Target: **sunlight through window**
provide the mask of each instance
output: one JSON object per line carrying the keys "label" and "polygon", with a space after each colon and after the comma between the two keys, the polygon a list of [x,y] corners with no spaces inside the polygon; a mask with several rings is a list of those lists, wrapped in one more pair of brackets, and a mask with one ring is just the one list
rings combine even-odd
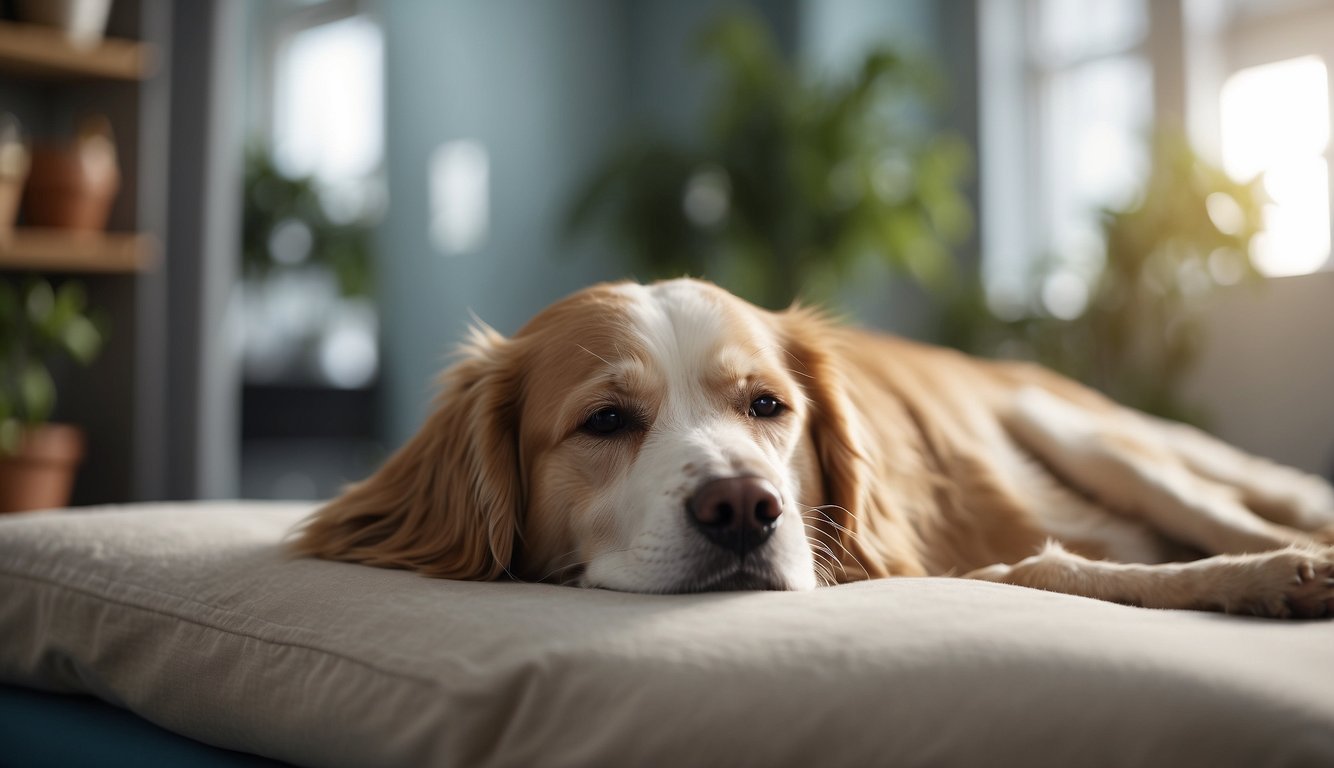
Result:
{"label": "sunlight through window", "polygon": [[365,17],[355,16],[310,28],[294,36],[278,54],[274,130],[275,158],[283,172],[298,176],[312,174],[323,183],[336,185],[351,180],[359,181],[379,167],[383,143],[381,120],[382,38],[378,26]]}
{"label": "sunlight through window", "polygon": [[1267,276],[1303,275],[1320,269],[1330,258],[1329,170],[1326,156],[1330,135],[1327,69],[1323,60],[1313,55],[1242,69],[1227,80],[1221,94],[1221,132],[1223,165],[1234,178],[1242,181],[1262,174],[1264,188],[1271,200],[1264,208],[1265,232],[1255,240],[1251,256],[1257,268]]}

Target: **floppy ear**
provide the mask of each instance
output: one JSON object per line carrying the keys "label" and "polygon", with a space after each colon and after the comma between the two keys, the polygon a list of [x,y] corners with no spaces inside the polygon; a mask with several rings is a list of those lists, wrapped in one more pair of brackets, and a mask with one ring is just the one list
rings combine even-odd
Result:
{"label": "floppy ear", "polygon": [[850,339],[827,317],[810,309],[794,308],[777,316],[784,330],[786,347],[810,404],[807,429],[821,479],[824,506],[810,522],[841,566],[833,576],[844,581],[900,575],[926,575],[913,546],[911,526],[897,523],[892,481],[885,474],[896,457],[864,426],[870,423],[844,372],[851,365],[849,358],[858,353],[855,339]]}
{"label": "floppy ear", "polygon": [[[855,408],[835,354],[829,347],[833,322],[816,310],[794,307],[778,315],[785,346],[809,404],[806,427],[819,469],[821,486],[818,490],[820,501],[819,516],[810,522],[841,546],[831,547],[841,555],[856,550],[858,521],[863,516],[869,488],[870,475]],[[849,562],[846,568],[854,568],[858,564]]]}
{"label": "floppy ear", "polygon": [[472,340],[461,349],[462,359],[444,372],[434,411],[420,431],[368,479],[349,487],[343,494],[317,511],[299,533],[293,548],[300,554],[385,567],[412,569],[434,577],[489,581],[508,571],[518,529],[522,495],[518,464],[515,416],[521,375],[513,343],[485,327],[472,329]]}

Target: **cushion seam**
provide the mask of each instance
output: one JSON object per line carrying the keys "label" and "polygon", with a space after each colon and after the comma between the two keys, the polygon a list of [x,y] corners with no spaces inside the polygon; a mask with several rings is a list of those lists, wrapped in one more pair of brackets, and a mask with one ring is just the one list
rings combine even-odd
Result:
{"label": "cushion seam", "polygon": [[[0,576],[29,581],[52,589],[57,592],[63,591],[74,595],[172,619],[224,634],[250,639],[269,645],[310,651],[351,663],[378,673],[421,684],[431,688],[438,688],[441,684],[432,678],[385,668],[378,664],[346,653],[319,647],[313,644],[288,641],[265,637],[257,633],[240,631],[198,618],[186,616],[167,610],[155,608],[100,594],[90,590],[28,574],[23,574],[0,570]],[[228,611],[229,615],[253,619],[270,626],[288,629],[300,629],[271,622],[248,614]]]}
{"label": "cushion seam", "polygon": [[[99,589],[110,585],[114,585],[210,610],[223,610],[210,603],[190,596],[164,591],[132,582],[116,582],[98,573],[92,572],[82,572],[77,569],[61,565],[47,573],[39,573],[34,570],[10,570],[0,567],[0,577],[7,576],[27,579],[52,586],[63,587],[88,596],[115,602],[119,604],[144,607],[124,597],[117,597]],[[307,628],[282,624],[261,617],[232,612],[231,615],[242,616],[278,629],[301,631]],[[96,586],[77,586],[64,581],[64,573],[78,577],[99,582]],[[166,611],[159,612],[169,615]]]}

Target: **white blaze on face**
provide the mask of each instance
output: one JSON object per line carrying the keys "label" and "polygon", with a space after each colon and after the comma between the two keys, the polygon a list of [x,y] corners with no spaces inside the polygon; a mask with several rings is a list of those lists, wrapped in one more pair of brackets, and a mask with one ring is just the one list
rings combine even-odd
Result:
{"label": "white blaze on face", "polygon": [[781,351],[767,326],[724,303],[692,281],[680,280],[649,286],[627,285],[622,288],[633,300],[632,332],[650,378],[662,388],[643,442],[629,471],[609,488],[604,501],[615,528],[614,543],[608,552],[593,556],[583,578],[587,585],[634,591],[678,591],[710,576],[710,570],[734,567],[738,558],[706,540],[688,519],[687,505],[697,488],[711,479],[753,475],[769,481],[782,494],[782,521],[767,542],[746,557],[776,584],[791,589],[811,589],[815,584],[813,564],[799,508],[797,478],[789,467],[798,442],[795,425],[783,431],[785,436],[762,438],[732,394],[718,386],[730,372],[744,373],[763,361],[779,367]]}

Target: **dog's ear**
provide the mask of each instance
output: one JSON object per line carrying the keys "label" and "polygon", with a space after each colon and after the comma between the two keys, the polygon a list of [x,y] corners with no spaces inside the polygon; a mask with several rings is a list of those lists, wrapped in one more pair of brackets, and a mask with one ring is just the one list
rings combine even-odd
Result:
{"label": "dog's ear", "polygon": [[861,353],[854,338],[845,335],[836,323],[817,311],[795,307],[777,315],[784,345],[792,361],[792,368],[809,401],[807,435],[819,471],[822,497],[808,518],[815,535],[841,566],[831,575],[841,582],[898,575],[925,575],[911,541],[903,534],[910,526],[892,524],[897,512],[891,484],[883,475],[894,460],[865,428],[872,416],[864,413],[844,371],[851,370],[852,358]]}
{"label": "dog's ear", "polygon": [[516,417],[521,375],[515,344],[487,327],[474,328],[470,342],[461,349],[461,359],[444,372],[434,411],[420,431],[370,478],[351,487],[312,516],[292,544],[299,554],[387,567],[412,569],[437,578],[492,580],[509,569],[519,525],[522,490],[517,452]]}
{"label": "dog's ear", "polygon": [[[803,388],[809,407],[806,428],[820,473],[819,508],[810,522],[839,545],[831,548],[840,555],[856,551],[859,519],[863,516],[869,489],[870,475],[856,411],[835,352],[829,347],[834,323],[817,310],[794,307],[777,315],[780,331],[796,379]],[[807,492],[809,500],[817,495]]]}

